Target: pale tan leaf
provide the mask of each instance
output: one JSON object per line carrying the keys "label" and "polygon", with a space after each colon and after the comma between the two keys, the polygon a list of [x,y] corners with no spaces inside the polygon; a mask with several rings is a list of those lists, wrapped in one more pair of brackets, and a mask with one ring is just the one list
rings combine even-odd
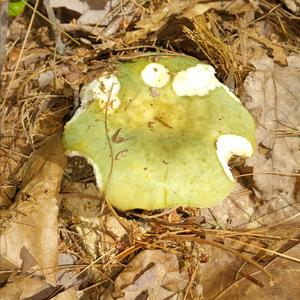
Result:
{"label": "pale tan leaf", "polygon": [[253,11],[258,8],[258,2],[254,0],[250,1],[240,0],[234,0],[236,1],[225,2],[224,7],[225,5],[224,9],[230,14],[234,15],[241,14]]}
{"label": "pale tan leaf", "polygon": [[0,289],[0,295],[1,299],[6,300],[19,300],[28,298],[32,297],[40,292],[44,289],[50,286],[46,284],[46,282],[39,278],[31,278],[28,276],[25,277],[21,276],[13,276],[11,277],[10,277],[8,282],[4,287]]}
{"label": "pale tan leaf", "polygon": [[202,3],[198,3],[193,6],[192,6],[185,11],[182,15],[183,17],[192,18],[203,14],[212,9],[216,9],[216,10],[225,8],[224,7],[224,3],[221,1],[219,2],[214,2]]}
{"label": "pale tan leaf", "polygon": [[[234,190],[230,194],[230,195],[217,205],[209,209],[201,209],[201,215],[205,217],[206,222],[218,225],[218,227],[225,228],[229,227],[232,228],[240,228],[246,225],[250,222],[254,212],[254,204],[251,198],[251,191],[236,183]],[[253,227],[259,225],[259,224],[255,222],[250,226]]]}
{"label": "pale tan leaf", "polygon": [[286,5],[287,8],[291,10],[291,11],[297,15],[299,15],[300,13],[300,0],[281,0],[282,3]]}
{"label": "pale tan leaf", "polygon": [[272,54],[274,58],[274,61],[279,63],[283,65],[286,65],[287,63],[287,57],[284,51],[284,48],[276,45],[272,45]]}
{"label": "pale tan leaf", "polygon": [[[139,295],[149,295],[147,299],[151,300],[158,299],[183,299],[178,296],[184,289],[188,283],[189,277],[186,271],[182,271],[180,272],[178,260],[176,255],[162,252],[161,250],[145,250],[134,257],[134,258],[126,267],[117,278],[115,282],[113,296],[118,294],[119,295],[118,299],[135,299]],[[105,299],[112,299],[111,296]]]}
{"label": "pale tan leaf", "polygon": [[75,289],[71,288],[69,289],[68,289],[63,292],[52,298],[50,299],[55,300],[76,300],[80,299]]}
{"label": "pale tan leaf", "polygon": [[64,7],[71,11],[75,11],[81,14],[78,20],[79,24],[96,24],[100,21],[104,19],[106,15],[110,12],[110,10],[118,4],[119,0],[101,0],[95,1],[91,0],[87,1],[73,0],[74,1],[64,0],[50,0],[50,6],[54,8]]}
{"label": "pale tan leaf", "polygon": [[264,201],[268,201],[268,212],[285,207],[289,207],[289,212],[283,216],[284,218],[298,212],[295,196],[296,180],[300,167],[300,154],[299,139],[296,134],[291,136],[290,132],[299,132],[300,126],[300,70],[299,65],[300,57],[288,57],[289,65],[285,67],[281,67],[275,64],[271,58],[265,56],[252,62],[256,68],[256,71],[251,73],[246,79],[244,84],[246,105],[248,109],[252,112],[257,122],[257,129],[256,134],[257,138],[258,150],[252,158],[248,160],[248,165],[253,167],[255,189],[258,191],[256,195]]}
{"label": "pale tan leaf", "polygon": [[[95,259],[115,247],[115,243],[121,241],[124,237],[128,235],[126,231],[114,216],[107,214],[102,214],[101,209],[104,201],[99,196],[99,192],[95,185],[91,183],[86,184],[73,182],[66,182],[63,187],[61,196],[62,200],[62,216],[66,218],[69,214],[81,221],[74,225],[74,228],[81,238],[84,249]],[[130,222],[124,218],[123,222],[127,224],[128,228],[132,228],[135,223]]]}
{"label": "pale tan leaf", "polygon": [[[265,287],[262,288],[243,278],[237,281],[226,289],[216,299],[265,299],[273,299],[277,300],[286,299],[298,299],[300,294],[299,278],[300,274],[300,265],[296,263],[276,258],[267,268],[275,278],[275,280],[272,286],[260,272],[255,272],[252,276]],[[299,244],[285,253],[289,255],[300,258],[300,246]]]}
{"label": "pale tan leaf", "polygon": [[150,33],[157,31],[162,28],[164,24],[166,24],[170,16],[183,13],[187,9],[191,7],[199,1],[196,0],[172,0],[172,1],[164,3],[161,7],[152,13],[148,15],[143,16],[136,24],[135,28],[138,29],[133,31],[128,31],[125,35],[124,40],[128,43],[135,41],[145,36]]}
{"label": "pale tan leaf", "polygon": [[55,272],[57,263],[58,247],[58,226],[57,222],[58,206],[58,195],[65,162],[65,159],[59,136],[56,136],[49,139],[47,143],[34,153],[30,157],[21,186],[21,190],[16,197],[16,202],[6,210],[1,210],[2,221],[2,227],[3,232],[0,238],[1,261],[7,268],[20,268],[26,266],[26,271],[33,271],[39,269],[40,274],[44,275],[49,283],[55,286],[56,276]]}
{"label": "pale tan leaf", "polygon": [[202,247],[205,254],[207,254],[209,258],[207,263],[200,264],[198,275],[200,279],[203,286],[203,293],[204,299],[212,299],[231,283],[234,279],[235,274],[239,267],[241,262],[238,258],[233,256],[229,253],[217,248],[205,245]]}

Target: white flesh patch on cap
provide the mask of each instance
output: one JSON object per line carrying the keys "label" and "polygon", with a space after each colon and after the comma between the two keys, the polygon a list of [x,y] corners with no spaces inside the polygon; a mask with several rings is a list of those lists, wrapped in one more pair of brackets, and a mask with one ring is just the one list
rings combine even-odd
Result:
{"label": "white flesh patch on cap", "polygon": [[189,68],[183,71],[178,72],[175,77],[173,83],[173,88],[175,92],[178,96],[204,96],[208,94],[212,90],[218,87],[222,86],[222,85],[215,76],[215,71],[213,67],[209,65],[205,64],[200,64]]}
{"label": "white flesh patch on cap", "polygon": [[93,100],[98,100],[101,108],[106,108],[110,111],[114,111],[116,109],[120,106],[120,101],[117,95],[119,92],[121,87],[120,83],[118,79],[115,75],[110,75],[108,76],[104,76],[96,79],[91,82],[83,87],[80,94],[81,101],[81,105],[84,106],[88,103]]}
{"label": "white flesh patch on cap", "polygon": [[175,92],[178,96],[203,96],[207,95],[211,91],[218,87],[222,86],[227,94],[234,100],[240,103],[240,100],[232,93],[228,87],[220,82],[215,76],[215,71],[213,67],[209,65],[205,64],[199,64],[194,67],[189,68],[183,71],[177,73],[174,79],[173,84],[173,88]]}
{"label": "white flesh patch on cap", "polygon": [[117,77],[113,75],[105,75],[107,76],[100,77],[83,86],[80,92],[80,99],[81,105],[76,111],[72,118],[66,125],[67,127],[71,123],[76,120],[79,115],[84,111],[86,107],[91,101],[95,100],[99,100],[99,105],[101,109],[108,109],[108,113],[112,112],[118,108],[121,103],[117,95],[120,90],[121,86],[119,81]]}
{"label": "white flesh patch on cap", "polygon": [[234,181],[232,174],[228,165],[230,158],[235,155],[247,158],[251,156],[253,152],[252,144],[245,138],[241,136],[229,134],[225,134],[220,136],[217,140],[216,145],[217,151],[216,149],[218,159],[223,167],[224,171],[230,180]]}
{"label": "white flesh patch on cap", "polygon": [[93,167],[93,171],[95,176],[97,185],[99,189],[101,189],[103,185],[102,180],[102,176],[97,165],[91,160],[90,160],[88,156],[85,155],[80,152],[76,151],[66,151],[66,154],[71,157],[73,157],[78,156],[83,157],[87,160],[88,164],[89,164]]}
{"label": "white flesh patch on cap", "polygon": [[155,88],[161,88],[167,84],[169,82],[170,78],[169,71],[166,67],[161,64],[157,63],[149,63],[141,72],[141,76],[144,82],[149,86]]}

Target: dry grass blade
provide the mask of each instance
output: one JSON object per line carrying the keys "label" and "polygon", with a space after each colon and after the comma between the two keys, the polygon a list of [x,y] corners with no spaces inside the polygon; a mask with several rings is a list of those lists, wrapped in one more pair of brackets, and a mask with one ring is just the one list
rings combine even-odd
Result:
{"label": "dry grass blade", "polygon": [[195,279],[196,274],[198,270],[200,263],[200,261],[199,261],[196,266],[194,271],[190,279],[190,281],[186,290],[186,292],[184,296],[183,300],[186,300],[187,298],[193,283]]}
{"label": "dry grass blade", "polygon": [[[5,49],[6,41],[7,24],[8,18],[7,14],[8,8],[8,0],[6,0],[1,2],[0,5],[0,77],[2,73],[2,69],[6,58],[6,47]],[[0,82],[0,89],[1,87],[1,80]]]}
{"label": "dry grass blade", "polygon": [[298,263],[300,263],[300,259],[286,255],[277,251],[274,251],[267,248],[265,248],[241,241],[240,240],[228,237],[224,237],[224,239],[230,240],[230,241],[238,243],[249,247],[252,248],[265,252],[272,255],[278,256],[285,259]]}
{"label": "dry grass blade", "polygon": [[[242,278],[237,279],[225,288],[218,294],[214,298],[214,300],[221,299],[225,299],[223,298],[222,298],[229,290],[237,286],[248,278],[244,276],[240,277]],[[256,280],[253,276],[261,274],[260,273],[260,271],[254,271],[252,272],[248,274],[246,274],[255,280]],[[271,267],[272,264],[276,263],[276,260],[280,259],[278,258],[274,258],[276,259],[272,260],[267,264],[266,264],[265,268],[267,268]],[[241,271],[240,273],[243,275]],[[289,270],[288,268],[287,270]],[[255,282],[254,284],[256,284]],[[271,288],[273,288],[272,286]]]}
{"label": "dry grass blade", "polygon": [[[205,16],[199,16],[193,21],[194,29],[192,30],[186,27],[185,26],[184,31],[191,40],[197,44],[201,50],[206,56],[209,61],[216,69],[221,71],[227,76],[232,72],[235,76],[236,80],[241,79],[237,70],[237,66],[229,46],[223,42],[218,32],[218,30],[215,24],[213,17],[208,15],[208,21]],[[209,23],[213,27],[211,28],[207,27]]]}
{"label": "dry grass blade", "polygon": [[115,260],[117,261],[121,261],[127,257],[132,254],[136,251],[142,248],[142,243],[138,243],[128,248],[115,256]]}
{"label": "dry grass blade", "polygon": [[104,122],[106,138],[107,142],[109,146],[109,150],[111,155],[111,161],[109,174],[102,193],[101,193],[102,198],[105,199],[106,205],[107,205],[109,209],[123,228],[127,231],[129,237],[132,239],[131,236],[129,228],[126,225],[118,215],[115,209],[114,208],[107,199],[106,194],[107,196],[107,191],[109,187],[110,181],[113,173],[114,163],[114,155],[111,138],[110,139],[108,128],[108,121],[107,123],[109,105],[111,105],[111,95],[113,88],[113,83],[112,85],[109,94],[107,103],[104,108],[105,112],[105,118]]}
{"label": "dry grass blade", "polygon": [[276,137],[300,137],[300,131],[296,129],[276,129],[275,131],[274,129]]}
{"label": "dry grass blade", "polygon": [[[189,230],[185,231],[186,233],[191,232],[195,232],[200,235],[211,235],[217,237],[223,238],[224,237],[248,237],[252,239],[273,240],[284,240],[289,241],[300,242],[300,239],[296,238],[292,238],[284,237],[277,235],[275,235],[263,234],[259,232],[265,231],[269,228],[266,225],[265,227],[248,231],[228,230],[202,229],[204,230]],[[277,227],[283,224],[284,223],[279,223]],[[294,225],[296,229],[297,224],[292,224]]]}
{"label": "dry grass blade", "polygon": [[269,240],[282,240],[291,241],[300,242],[300,239],[292,238],[286,238],[278,236],[269,235],[265,235],[253,232],[246,232],[230,231],[232,232],[225,233],[221,233],[217,234],[217,236],[226,238],[227,237],[244,237],[246,236],[252,238],[250,239]]}
{"label": "dry grass blade", "polygon": [[300,177],[300,174],[298,173],[287,173],[279,172],[273,171],[275,172],[262,172],[248,173],[237,175],[234,176],[237,177],[244,177],[251,176],[259,174],[264,175],[275,175],[291,177]]}
{"label": "dry grass blade", "polygon": [[111,255],[115,250],[116,249],[112,249],[110,250],[99,257],[88,265],[82,270],[74,276],[64,283],[64,285],[59,288],[55,293],[59,293],[61,291],[71,283],[82,274],[88,270],[93,266],[103,259],[109,255]]}

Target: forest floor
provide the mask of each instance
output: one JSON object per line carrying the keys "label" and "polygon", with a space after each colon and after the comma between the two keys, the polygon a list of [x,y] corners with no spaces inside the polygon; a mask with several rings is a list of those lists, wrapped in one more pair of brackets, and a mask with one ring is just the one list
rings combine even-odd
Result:
{"label": "forest floor", "polygon": [[[299,1],[237,0],[230,1],[160,0],[65,1],[67,0],[26,1],[25,11],[6,18],[5,1],[0,1],[0,70],[1,74],[0,145],[0,298],[5,300],[24,299],[178,299],[300,299],[300,60],[300,14]],[[107,63],[144,52],[179,53],[192,56],[215,67],[218,79],[230,88],[252,114],[256,122],[257,149],[253,157],[232,167],[237,182],[232,193],[218,205],[208,209],[185,207],[152,211],[135,210],[123,212],[112,209],[98,191],[92,169],[84,159],[79,157],[66,158],[60,141],[64,126],[79,105],[79,93],[81,86],[95,78]]]}

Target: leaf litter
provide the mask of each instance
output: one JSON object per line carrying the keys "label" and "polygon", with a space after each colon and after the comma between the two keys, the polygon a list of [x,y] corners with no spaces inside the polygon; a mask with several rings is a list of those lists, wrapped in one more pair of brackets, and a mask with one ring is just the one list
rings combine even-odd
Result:
{"label": "leaf litter", "polygon": [[[92,1],[49,1],[56,18],[49,20],[43,2],[38,6],[32,26],[28,28],[33,9],[29,1],[25,13],[9,21],[6,48],[6,60],[1,76],[1,140],[0,145],[1,191],[0,196],[1,212],[1,295],[9,299],[21,299],[32,297],[40,299],[109,299],[254,299],[267,297],[296,298],[300,292],[295,282],[299,273],[299,204],[300,200],[299,93],[300,63],[299,50],[298,9],[293,5],[298,1],[284,1],[280,4],[267,1],[132,1],[99,1],[96,7]],[[130,55],[136,55],[136,51],[175,51],[194,56],[215,66],[219,78],[235,91],[256,119],[258,149],[254,156],[245,163],[233,162],[234,174],[238,182],[235,189],[222,203],[210,209],[180,208],[162,211],[146,211],[120,212],[112,211],[96,188],[92,170],[83,158],[70,158],[66,167],[59,136],[66,121],[78,103],[78,93],[80,86],[109,68],[109,62]],[[59,35],[66,47],[63,54],[57,53],[53,30]],[[28,37],[25,44],[24,37],[28,30]]]}

